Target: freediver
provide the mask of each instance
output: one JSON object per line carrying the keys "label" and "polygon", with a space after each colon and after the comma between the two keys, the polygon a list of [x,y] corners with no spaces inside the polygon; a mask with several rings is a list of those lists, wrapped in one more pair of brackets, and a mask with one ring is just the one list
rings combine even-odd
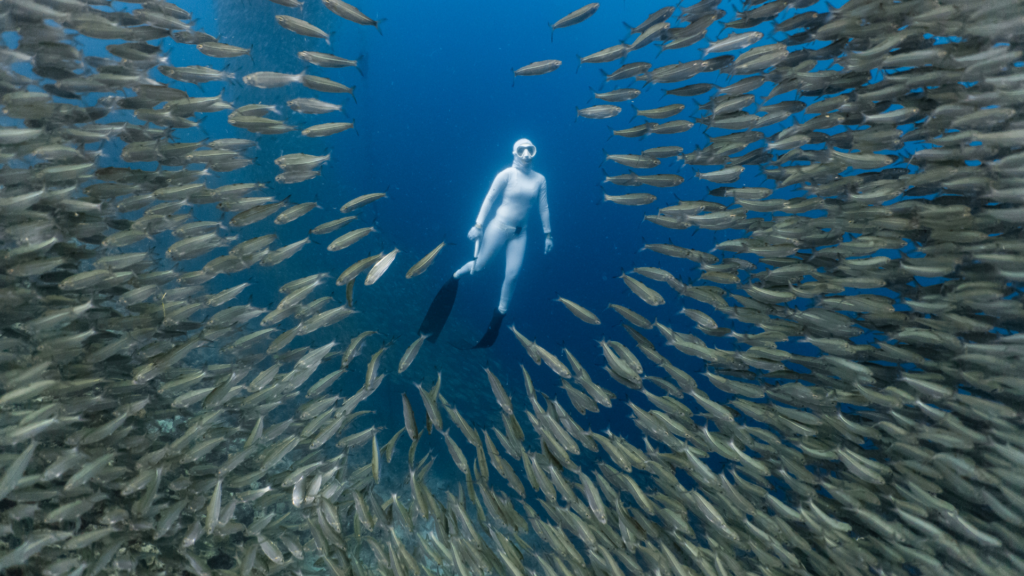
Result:
{"label": "freediver", "polygon": [[[499,172],[486,195],[475,223],[468,233],[469,240],[475,242],[474,258],[458,269],[436,294],[418,332],[431,335],[426,339],[435,342],[451,311],[457,291],[459,278],[484,269],[494,255],[503,245],[506,249],[506,269],[499,302],[485,334],[473,348],[486,348],[494,343],[516,286],[517,278],[523,262],[527,238],[526,225],[531,205],[537,199],[545,238],[544,254],[548,254],[553,248],[545,177],[532,169],[532,162],[536,155],[536,146],[529,139],[521,139],[515,142],[513,149],[513,165]],[[499,195],[503,198],[494,216],[485,227],[486,219]]]}

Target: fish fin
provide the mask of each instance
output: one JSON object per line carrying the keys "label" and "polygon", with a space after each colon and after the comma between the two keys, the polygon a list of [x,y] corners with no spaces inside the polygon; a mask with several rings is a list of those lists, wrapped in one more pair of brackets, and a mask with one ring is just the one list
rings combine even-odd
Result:
{"label": "fish fin", "polygon": [[356,68],[362,77],[366,77],[363,71],[360,66],[365,62],[366,56],[365,52],[362,52],[357,56],[356,61],[357,63]]}

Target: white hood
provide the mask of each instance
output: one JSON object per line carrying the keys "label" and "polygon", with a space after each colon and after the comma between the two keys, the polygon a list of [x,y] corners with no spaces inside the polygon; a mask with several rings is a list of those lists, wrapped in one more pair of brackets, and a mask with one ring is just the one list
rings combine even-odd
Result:
{"label": "white hood", "polygon": [[524,138],[516,141],[513,147],[513,167],[527,173],[531,170],[532,161],[536,154],[536,146],[529,140]]}

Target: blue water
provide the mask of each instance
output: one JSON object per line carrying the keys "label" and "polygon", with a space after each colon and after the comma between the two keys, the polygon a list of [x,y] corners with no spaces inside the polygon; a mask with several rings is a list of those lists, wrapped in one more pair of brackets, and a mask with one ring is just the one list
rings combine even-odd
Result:
{"label": "blue water", "polygon": [[[357,331],[374,328],[383,334],[366,352],[367,357],[383,341],[393,341],[392,363],[413,339],[431,297],[449,275],[473,255],[467,235],[494,176],[511,163],[512,142],[529,137],[539,150],[533,167],[547,177],[555,250],[544,256],[540,221],[534,208],[528,228],[527,255],[501,337],[487,353],[463,353],[456,348],[481,335],[498,300],[504,266],[501,256],[483,273],[464,280],[448,328],[437,344],[426,344],[412,371],[392,379],[379,401],[375,422],[393,431],[402,426],[397,397],[402,391],[417,400],[411,381],[433,381],[436,367],[466,366],[441,389],[475,423],[493,425],[494,409],[481,367],[492,365],[519,402],[523,402],[520,362],[528,366],[537,389],[571,407],[556,378],[545,366],[535,367],[507,328],[511,325],[555,354],[568,347],[600,385],[646,407],[643,397],[616,384],[604,373],[598,340],[607,337],[634,346],[609,303],[623,304],[680,332],[697,333],[692,322],[678,313],[682,305],[710,312],[709,307],[689,299],[685,302],[668,287],[643,278],[666,298],[667,304],[653,309],[627,290],[619,276],[637,266],[656,266],[671,271],[685,283],[695,282],[701,272],[695,263],[637,251],[646,243],[670,242],[705,251],[737,232],[671,231],[643,222],[643,215],[680,200],[697,200],[717,185],[695,179],[693,169],[669,158],[648,173],[678,172],[687,181],[671,189],[601,187],[605,174],[622,174],[626,168],[603,161],[605,153],[637,153],[646,148],[678,144],[687,152],[708,144],[707,136],[729,133],[697,126],[685,134],[609,139],[610,131],[638,123],[629,104],[612,120],[577,119],[575,108],[593,105],[591,88],[601,91],[641,84],[624,80],[604,87],[602,70],[613,71],[622,62],[578,65],[577,57],[614,45],[628,37],[623,21],[636,25],[663,2],[607,2],[585,23],[552,32],[547,25],[583,4],[579,2],[363,2],[357,6],[372,18],[382,19],[381,32],[343,20],[311,0],[301,13],[263,0],[243,4],[181,3],[195,14],[200,28],[230,43],[253,47],[253,59],[237,58],[228,63],[237,80],[224,86],[224,98],[238,105],[257,102],[278,104],[283,118],[300,127],[340,119],[337,114],[306,116],[291,113],[283,103],[293,97],[315,97],[342,104],[357,129],[324,139],[307,139],[297,133],[260,137],[254,165],[216,180],[270,182],[267,193],[295,202],[316,201],[323,208],[286,227],[275,226],[270,219],[242,230],[242,238],[277,232],[280,246],[304,238],[312,226],[338,217],[337,207],[360,194],[387,190],[387,198],[361,211],[361,226],[373,225],[380,231],[346,251],[329,254],[323,247],[340,233],[318,237],[295,258],[273,269],[256,268],[209,284],[211,292],[250,277],[252,304],[272,307],[279,298],[275,288],[285,281],[316,272],[338,273],[360,257],[398,247],[402,252],[384,280],[370,289],[357,285],[356,306],[362,313],[332,332],[296,340],[295,345],[320,345],[332,333],[342,345]],[[297,73],[307,65],[293,55],[299,50],[317,50],[360,59],[360,70],[307,67],[308,72],[355,86],[355,96],[317,93],[298,85],[262,91],[242,84],[241,76],[258,70]],[[275,185],[273,159],[290,151],[332,155],[318,179],[290,186]],[[584,428],[612,429],[638,443],[642,440],[623,401],[612,409],[577,419]],[[642,109],[683,101],[688,109],[672,119],[695,118],[711,93],[693,98],[661,97],[674,84],[650,86],[633,104]],[[630,55],[626,61],[649,61],[656,67],[700,58],[707,41],[661,54],[654,44]],[[299,16],[333,34],[330,43],[294,35],[273,23],[274,13]],[[255,136],[226,124],[227,113],[206,114],[202,125],[209,138]],[[701,378],[702,361],[660,348],[675,365],[692,373],[715,400],[726,398]],[[176,46],[171,56],[176,67],[194,64],[223,68],[224,61],[205,57],[191,46]],[[405,281],[404,270],[444,239],[448,244],[426,275]],[[602,194],[657,193],[659,202],[644,208],[602,203]],[[564,62],[553,74],[513,79],[512,69],[546,58]],[[554,300],[560,295],[597,312],[603,325],[585,325]],[[739,79],[718,72],[699,75],[690,81],[730,84]],[[756,167],[749,167],[737,185],[766,185]],[[343,301],[345,290],[331,283],[312,297],[330,294]],[[214,82],[203,89],[188,86],[189,93],[211,95],[221,87]],[[199,207],[196,217],[219,218],[213,207]],[[725,36],[719,22],[708,31],[710,40]],[[652,330],[645,335],[660,346],[663,338]],[[666,375],[643,359],[653,375]],[[731,339],[710,341],[728,347]],[[716,313],[722,327],[730,321]]]}
{"label": "blue water", "polygon": [[[605,3],[587,22],[552,33],[546,24],[580,6],[572,2],[535,2],[483,5],[475,2],[407,3],[389,6],[383,37],[366,39],[373,68],[367,100],[370,108],[375,183],[392,186],[388,205],[381,208],[380,225],[394,235],[397,245],[432,247],[443,237],[460,244],[446,249],[429,273],[414,281],[431,291],[452,271],[472,256],[472,244],[465,239],[495,174],[510,164],[512,142],[529,137],[539,149],[534,168],[546,176],[555,250],[543,256],[543,236],[536,211],[530,218],[526,259],[506,322],[554,353],[568,347],[594,377],[623,396],[624,389],[607,379],[596,340],[606,337],[632,345],[632,339],[620,328],[621,318],[606,306],[611,302],[626,305],[651,318],[673,321],[679,305],[668,293],[669,303],[655,311],[631,294],[617,276],[639,264],[658,265],[682,275],[687,264],[636,254],[644,242],[667,242],[665,230],[642,222],[642,215],[654,210],[602,203],[602,150],[633,153],[647,147],[675,144],[691,149],[700,135],[652,136],[642,142],[610,137],[609,126],[624,127],[632,113],[628,107],[613,121],[576,120],[575,107],[592,106],[590,87],[598,88],[604,79],[599,69],[614,70],[620,63],[583,65],[576,74],[577,58],[615,44],[628,32],[621,23],[661,7],[659,3]],[[500,259],[479,277],[464,279],[453,316],[475,324],[481,335],[497,302],[504,268]],[[510,389],[522,390],[517,363],[526,363],[539,390],[554,397],[558,380],[546,367],[535,367],[507,329],[488,354],[503,364],[511,380]],[[636,428],[625,422],[626,406],[617,405],[615,410],[579,420],[598,431],[608,425],[635,437]],[[544,76],[513,79],[512,69],[543,59],[562,59],[561,69]],[[559,295],[577,302],[599,314],[602,326],[584,325],[553,299]],[[688,182],[676,189],[658,191],[665,204],[674,203],[673,192],[688,200],[705,195],[705,186]],[[652,90],[635,102],[641,108],[656,107],[661,90]],[[671,55],[688,61],[699,56],[694,49]],[[658,50],[653,45],[629,59],[652,57]],[[608,185],[608,194],[637,191]],[[674,240],[679,243],[693,241],[688,230]],[[611,174],[625,171],[610,163],[605,166]],[[696,248],[710,250],[709,235]],[[655,64],[670,64],[666,53]],[[415,330],[419,319],[413,317],[408,329]],[[558,400],[571,410],[563,392]]]}

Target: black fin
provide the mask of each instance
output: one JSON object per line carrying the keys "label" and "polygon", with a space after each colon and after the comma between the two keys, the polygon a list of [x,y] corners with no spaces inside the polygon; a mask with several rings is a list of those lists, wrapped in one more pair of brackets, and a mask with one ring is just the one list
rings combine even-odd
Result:
{"label": "black fin", "polygon": [[479,342],[472,348],[476,349],[490,347],[496,340],[503,320],[506,315],[495,309],[490,323],[486,332]]}
{"label": "black fin", "polygon": [[441,288],[433,300],[419,329],[420,334],[430,334],[426,341],[432,342],[436,341],[452,310],[457,293],[458,285],[458,279],[453,275]]}

